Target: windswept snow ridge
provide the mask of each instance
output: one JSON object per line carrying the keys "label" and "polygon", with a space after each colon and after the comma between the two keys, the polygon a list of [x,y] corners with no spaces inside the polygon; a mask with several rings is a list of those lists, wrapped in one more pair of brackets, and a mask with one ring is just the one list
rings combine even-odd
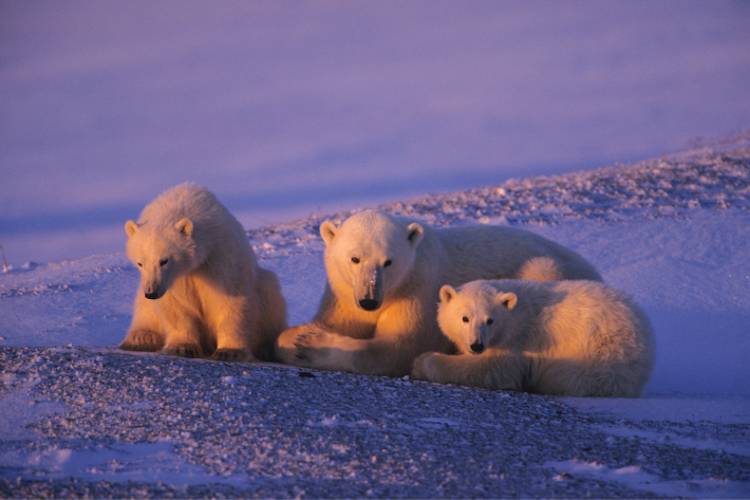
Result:
{"label": "windswept snow ridge", "polygon": [[[699,208],[750,210],[750,146],[720,151],[707,148],[673,155],[628,166],[621,165],[551,177],[538,177],[507,181],[499,185],[454,193],[428,196],[407,201],[387,204],[378,207],[395,214],[418,217],[432,224],[440,226],[469,223],[518,224],[557,224],[574,220],[619,221],[631,219],[649,219],[684,215],[687,210]],[[262,255],[274,255],[280,248],[303,247],[319,240],[317,228],[328,216],[337,221],[343,220],[355,211],[347,211],[329,216],[315,215],[294,222],[247,231],[254,249]],[[750,137],[738,137],[741,143],[750,142]]]}

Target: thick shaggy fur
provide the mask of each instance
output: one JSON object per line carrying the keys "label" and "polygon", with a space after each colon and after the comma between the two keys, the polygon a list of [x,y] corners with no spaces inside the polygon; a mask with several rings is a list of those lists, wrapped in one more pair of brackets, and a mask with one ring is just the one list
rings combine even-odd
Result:
{"label": "thick shaggy fur", "polygon": [[445,229],[434,229],[376,211],[364,211],[350,217],[339,228],[328,220],[321,225],[320,232],[326,244],[325,256],[328,284],[313,322],[288,329],[278,338],[277,355],[284,362],[317,368],[396,376],[409,374],[415,356],[427,351],[449,351],[450,345],[437,329],[436,306],[439,287],[444,283],[458,284],[481,278],[521,277],[531,279],[601,279],[595,269],[578,254],[544,238],[523,230],[496,226],[473,226]]}
{"label": "thick shaggy fur", "polygon": [[412,375],[426,380],[496,389],[523,390],[536,393],[575,396],[635,397],[639,395],[651,372],[653,363],[653,344],[651,326],[645,314],[625,295],[601,283],[588,281],[538,282],[511,280],[475,281],[454,290],[449,284],[441,288],[438,320],[441,330],[456,346],[460,354],[427,353],[416,359]]}
{"label": "thick shaggy fur", "polygon": [[272,272],[259,267],[241,225],[213,195],[204,188],[188,183],[177,186],[165,192],[144,208],[138,222],[128,221],[125,225],[128,257],[141,271],[141,282],[136,296],[132,324],[120,348],[129,350],[156,351],[191,357],[211,355],[216,360],[251,360],[257,357],[268,359],[272,357],[273,346],[279,333],[286,327],[286,307],[277,278]]}

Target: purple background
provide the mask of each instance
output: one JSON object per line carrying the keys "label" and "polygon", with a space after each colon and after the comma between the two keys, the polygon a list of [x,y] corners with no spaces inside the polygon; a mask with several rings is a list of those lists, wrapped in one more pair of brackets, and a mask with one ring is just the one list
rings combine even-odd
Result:
{"label": "purple background", "polygon": [[581,2],[400,2],[16,1],[0,0],[0,240],[10,261],[54,260],[122,249],[122,224],[160,191],[183,180],[194,180],[214,190],[246,226],[262,225],[309,213],[497,182],[513,177],[573,170],[638,159],[686,147],[697,137],[716,138],[750,127],[750,1]]}

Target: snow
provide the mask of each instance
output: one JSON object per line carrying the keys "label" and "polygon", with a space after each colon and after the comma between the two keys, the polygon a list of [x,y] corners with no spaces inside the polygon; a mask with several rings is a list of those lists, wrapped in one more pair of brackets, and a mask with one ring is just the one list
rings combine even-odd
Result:
{"label": "snow", "polygon": [[557,481],[564,481],[573,474],[623,483],[636,489],[644,490],[657,495],[670,497],[713,498],[743,497],[747,492],[746,486],[732,481],[712,479],[689,481],[667,481],[661,480],[656,476],[643,472],[639,466],[634,465],[611,469],[602,464],[595,462],[586,462],[578,460],[573,460],[562,462],[551,462],[547,464],[563,473],[555,477]]}
{"label": "snow", "polygon": [[19,455],[12,452],[0,453],[0,468],[13,469],[24,467],[27,474],[44,476],[51,478],[77,478],[90,481],[113,481],[158,482],[169,476],[171,484],[179,486],[217,482],[229,484],[241,484],[244,479],[241,475],[226,477],[217,476],[206,473],[205,469],[188,463],[173,452],[173,446],[168,440],[154,443],[121,444],[80,449],[59,448],[54,446],[42,449],[27,456]]}
{"label": "snow", "polygon": [[730,453],[746,457],[750,455],[750,440],[743,440],[731,442],[708,439],[698,439],[686,437],[676,433],[666,432],[657,432],[650,430],[637,429],[613,426],[601,426],[600,429],[607,434],[615,436],[653,441],[662,445],[674,446],[689,449],[699,449]]}
{"label": "snow", "polygon": [[248,228],[283,222],[314,210],[329,212],[420,195],[498,183],[510,177],[556,173],[655,156],[750,127],[750,67],[747,63],[750,11],[745,3],[733,1],[668,0],[657,2],[583,2],[579,4],[478,0],[469,8],[456,2],[281,4],[277,2],[223,2],[220,6],[198,0],[70,1],[43,0],[34,2],[1,2],[0,17],[0,95],[4,96],[0,125],[0,238],[11,263],[60,260],[120,250],[123,224],[159,191],[188,179],[204,184],[221,197]]}
{"label": "snow", "polygon": [[[121,252],[14,268],[0,275],[0,359],[3,363],[0,428],[0,489],[7,493],[60,493],[62,487],[95,495],[129,496],[136,486],[148,494],[203,494],[219,487],[232,494],[266,496],[277,487],[289,495],[327,496],[498,496],[501,492],[543,496],[624,495],[746,496],[750,489],[750,368],[747,363],[750,350],[750,150],[743,141],[717,149],[702,148],[639,163],[556,176],[509,180],[502,184],[385,204],[384,208],[438,225],[503,222],[525,227],[577,250],[597,266],[606,282],[633,295],[654,323],[657,352],[655,371],[642,399],[550,398],[438,386],[409,380],[305,371],[274,365],[237,365],[113,351],[127,327],[138,277]],[[325,279],[317,227],[324,216],[317,214],[247,232],[262,265],[279,274],[292,325],[308,320],[316,310]],[[243,434],[252,434],[255,444],[248,447]],[[331,215],[336,221],[348,216],[345,211]],[[337,483],[343,476],[358,479],[351,483]]]}
{"label": "snow", "polygon": [[747,212],[697,210],[680,220],[658,219],[638,222],[602,223],[591,222],[547,227],[540,232],[581,252],[600,269],[606,282],[633,295],[649,316],[655,329],[657,361],[654,373],[646,391],[650,395],[690,395],[713,394],[750,396],[750,370],[746,361],[750,352],[750,337],[746,334],[750,321],[750,217]]}
{"label": "snow", "polygon": [[585,398],[566,398],[566,402],[577,408],[604,414],[608,414],[618,418],[633,421],[660,421],[695,422],[708,421],[723,425],[732,424],[747,424],[750,414],[750,400],[745,396],[740,395],[732,396],[722,396],[710,395],[693,396],[681,394],[665,395],[661,394],[656,395],[647,393],[642,399],[626,400],[614,398],[601,399]]}

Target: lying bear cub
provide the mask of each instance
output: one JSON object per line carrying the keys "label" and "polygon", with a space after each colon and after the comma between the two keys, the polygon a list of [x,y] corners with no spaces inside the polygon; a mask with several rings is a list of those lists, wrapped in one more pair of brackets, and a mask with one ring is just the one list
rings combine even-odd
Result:
{"label": "lying bear cub", "polygon": [[650,324],[644,313],[625,295],[599,282],[586,281],[536,282],[516,280],[478,281],[465,284],[456,290],[447,284],[439,291],[438,323],[443,334],[454,343],[460,354],[425,353],[415,360],[412,376],[432,381],[496,389],[519,390],[545,394],[580,396],[634,397],[639,395],[649,376],[653,365],[653,342]]}

